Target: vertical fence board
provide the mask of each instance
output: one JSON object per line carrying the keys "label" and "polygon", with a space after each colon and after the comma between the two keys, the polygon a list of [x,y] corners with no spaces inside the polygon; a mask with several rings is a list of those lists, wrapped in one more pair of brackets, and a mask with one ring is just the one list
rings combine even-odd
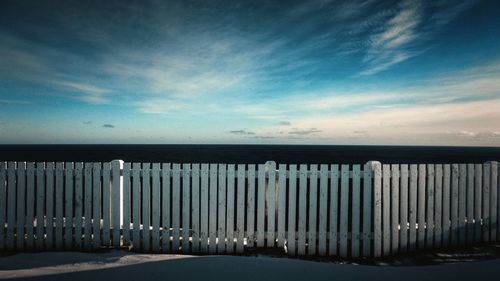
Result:
{"label": "vertical fence board", "polygon": [[426,200],[427,204],[426,221],[426,247],[432,248],[434,244],[434,205],[435,187],[434,185],[435,181],[434,176],[435,178],[435,168],[434,164],[427,164],[427,181]]}
{"label": "vertical fence board", "polygon": [[351,253],[352,257],[359,257],[360,253],[360,210],[361,212],[360,198],[361,194],[360,189],[360,178],[361,174],[360,165],[353,165],[352,192],[352,219],[351,226],[352,224],[351,247]]}
{"label": "vertical fence board", "polygon": [[140,193],[141,195],[140,179],[141,163],[133,163],[132,178],[133,182],[132,189],[132,212],[133,234],[133,249],[138,252],[141,248],[140,237]]}
{"label": "vertical fence board", "polygon": [[[36,213],[36,248],[40,250],[44,248],[45,228],[45,178],[45,164],[42,162],[37,162],[36,165],[37,182],[36,193],[36,206],[37,204]],[[75,231],[79,228],[80,232],[80,238],[81,240],[81,222],[82,214],[81,210],[82,206],[81,195],[81,190],[80,192],[80,200],[75,203],[76,206],[79,206],[80,210],[80,221],[79,225],[77,224]],[[80,172],[79,170],[80,178],[80,191],[81,189],[81,162],[80,164]],[[82,242],[80,241],[77,235],[77,242]],[[78,243],[77,246],[82,244]],[[6,204],[2,205],[5,206]]]}
{"label": "vertical fence board", "polygon": [[296,203],[297,195],[297,165],[289,165],[289,191],[288,206],[289,204],[288,213],[288,221],[287,244],[287,248],[289,256],[296,256],[296,219],[297,207]]}
{"label": "vertical fence board", "polygon": [[[93,177],[92,198],[93,198],[92,203],[93,209],[92,214],[93,212],[93,241],[92,243],[94,248],[101,246],[101,203],[103,205],[106,203],[101,201],[101,191],[104,195],[105,190],[105,184],[106,184],[103,170],[102,192],[101,189],[101,163],[93,163],[93,174],[92,172]],[[107,235],[103,235],[103,239],[105,239]],[[102,211],[104,215],[104,208]],[[108,244],[102,243],[106,246]],[[104,196],[102,199],[104,200]]]}
{"label": "vertical fence board", "polygon": [[441,247],[442,239],[442,208],[443,188],[442,183],[443,183],[442,179],[443,175],[442,166],[441,164],[435,164],[435,188],[434,221],[434,246],[437,248]]}
{"label": "vertical fence board", "polygon": [[425,246],[425,227],[426,215],[425,217],[426,209],[426,164],[418,164],[418,189],[417,194],[418,192],[417,199],[417,226],[418,230],[417,234],[418,246],[419,249],[423,249]]}
{"label": "vertical fence board", "polygon": [[[120,217],[121,213],[120,208],[120,190],[121,186],[120,165],[120,160],[115,160],[111,162],[112,182],[111,181],[110,199],[110,222],[112,230],[112,241],[111,245],[117,247],[121,246],[120,223]],[[153,200],[156,198],[152,196]]]}
{"label": "vertical fence board", "polygon": [[466,229],[467,243],[472,243],[474,238],[474,164],[467,164],[467,212],[466,216],[467,218]]}
{"label": "vertical fence board", "polygon": [[227,173],[227,218],[226,220],[227,226],[226,230],[227,234],[227,242],[226,249],[227,253],[234,253],[234,231],[235,209],[234,211],[235,203],[235,165],[229,163]]}
{"label": "vertical fence board", "polygon": [[[111,235],[111,192],[110,163],[105,161],[102,165],[102,223],[101,228],[102,234],[102,245],[106,246],[110,245]],[[149,198],[147,201],[149,202]]]}
{"label": "vertical fence board", "polygon": [[190,200],[191,196],[190,187],[191,180],[190,169],[190,164],[183,164],[182,169],[183,169],[182,174],[182,233],[182,253],[188,253],[189,251],[190,224],[190,217],[191,211]]}
{"label": "vertical fence board", "polygon": [[488,162],[483,164],[483,202],[482,206],[483,208],[482,212],[483,218],[483,223],[482,227],[483,239],[484,242],[489,242],[490,240],[490,186],[491,164],[492,163]]}
{"label": "vertical fence board", "polygon": [[258,170],[257,203],[257,247],[264,247],[265,225],[265,164],[258,164]]}
{"label": "vertical fence board", "polygon": [[[26,249],[30,250],[34,250],[34,231],[35,197],[35,166],[33,162],[28,162],[26,170],[26,230],[27,237],[26,242]],[[3,185],[3,182],[0,182],[0,185]],[[1,225],[2,228],[5,225]],[[0,244],[0,250],[1,248],[1,242]]]}
{"label": "vertical fence board", "polygon": [[273,161],[268,161],[266,165],[269,177],[268,179],[267,190],[267,232],[266,247],[274,247],[276,235],[275,225],[276,213],[276,163]]}
{"label": "vertical fence board", "polygon": [[83,206],[84,202],[83,200],[84,196],[83,181],[83,163],[78,162],[75,163],[74,180],[75,186],[74,191],[74,195],[75,201],[74,206],[75,220],[74,218],[75,226],[75,242],[77,249],[82,248],[82,238]]}
{"label": "vertical fence board", "polygon": [[[180,250],[180,240],[181,208],[181,197],[180,191],[181,193],[180,178],[180,164],[173,164],[172,167],[172,251],[176,253]],[[206,166],[204,170],[202,165],[202,174],[207,172]],[[205,243],[206,246],[206,240]]]}
{"label": "vertical fence board", "polygon": [[142,216],[143,232],[142,230],[143,235],[141,241],[143,246],[142,250],[147,252],[151,250],[151,230],[150,232],[151,224],[151,219],[150,212],[151,208],[150,204],[151,192],[151,180],[150,182],[151,174],[151,163],[143,163],[142,172],[143,172],[142,177]]}
{"label": "vertical fence board", "polygon": [[391,170],[389,164],[382,164],[382,177],[383,175],[382,182],[382,239],[383,239],[382,243],[383,255],[386,256],[390,254],[391,244],[391,226],[390,222],[391,216],[390,212],[391,198],[390,194],[391,186]]}
{"label": "vertical fence board", "polygon": [[245,164],[238,164],[237,169],[237,194],[236,217],[236,236],[237,240],[236,247],[236,253],[243,253],[244,243],[244,226],[245,212],[244,214],[245,206],[245,183],[246,177]]}
{"label": "vertical fence board", "polygon": [[[247,206],[247,247],[254,247],[255,237],[255,202],[256,204],[255,195],[255,164],[248,164],[248,183]],[[218,236],[223,238],[224,240],[224,236]],[[224,194],[225,196],[225,191]]]}
{"label": "vertical fence board", "polygon": [[[399,252],[399,230],[398,228],[400,224],[399,217],[399,203],[400,175],[400,169],[398,164],[392,164],[391,167],[391,253],[394,255]],[[400,227],[403,228],[403,226]]]}
{"label": "vertical fence board", "polygon": [[5,246],[7,250],[14,250],[14,232],[15,226],[16,196],[16,190],[15,186],[16,182],[16,162],[8,162],[7,171],[7,202],[6,207],[7,219],[6,242],[6,246]]}
{"label": "vertical fence board", "polygon": [[[161,207],[162,215],[162,238],[161,236],[162,244],[162,253],[169,253],[173,250],[171,250],[170,238],[171,234],[170,230],[171,224],[171,180],[170,172],[171,172],[169,163],[163,163],[162,166],[162,192],[161,196],[162,208]],[[195,202],[199,202],[195,196],[199,194],[194,192],[195,189],[193,185],[193,206]],[[199,167],[197,164],[193,164],[193,183],[195,178],[194,171],[194,167]],[[193,234],[193,242],[195,236]],[[193,215],[193,221],[195,216]]]}
{"label": "vertical fence board", "polygon": [[451,205],[450,203],[451,211],[450,209],[451,217],[451,245],[457,245],[458,241],[458,225],[459,217],[458,219],[459,199],[459,164],[452,164],[451,175]]}
{"label": "vertical fence board", "polygon": [[[217,240],[216,242],[217,234],[217,189],[218,191],[217,181],[218,173],[217,168],[217,164],[210,164],[210,174],[209,197],[210,199],[209,208],[209,253],[214,254],[216,253],[217,245]],[[243,245],[243,241],[241,241],[241,252]],[[239,245],[240,240],[237,244]],[[243,181],[245,180],[243,177]],[[243,171],[244,173],[244,166]],[[240,189],[240,187],[237,188]],[[244,199],[244,193],[243,196]],[[244,221],[241,222],[244,223]]]}
{"label": "vertical fence board", "polygon": [[[7,203],[7,189],[6,182],[7,178],[6,171],[7,166],[5,162],[0,162],[0,251],[4,249],[5,245],[5,222]],[[38,220],[37,223],[39,222]]]}
{"label": "vertical fence board", "polygon": [[[26,189],[26,162],[17,162],[17,197],[16,226],[16,250],[24,250],[25,234],[25,223],[26,217],[25,211]],[[56,231],[56,239],[58,238]],[[62,236],[61,238],[61,244],[62,242]],[[62,220],[62,213],[61,218]],[[57,204],[56,207],[57,210]]]}
{"label": "vertical fence board", "polygon": [[371,231],[372,225],[372,197],[372,167],[371,162],[367,162],[364,166],[363,171],[363,234],[363,255],[369,257],[371,252],[372,230]]}
{"label": "vertical fence board", "polygon": [[374,179],[373,183],[374,205],[373,203],[374,225],[373,227],[374,231],[374,248],[373,252],[375,257],[380,257],[382,254],[382,193],[382,178],[381,163],[377,161],[372,162],[372,166],[373,178]]}
{"label": "vertical fence board", "polygon": [[[84,230],[84,250],[90,250],[92,243],[92,219],[91,221],[92,213],[92,163],[85,163],[84,166],[84,214],[83,218]],[[46,246],[48,242],[48,239],[46,239]],[[47,184],[47,186],[47,192],[49,189]],[[47,211],[47,218],[49,217]],[[48,218],[47,220],[47,226],[48,224]],[[48,167],[49,162],[46,166]],[[48,176],[48,169],[47,174]],[[48,210],[48,204],[47,207]]]}
{"label": "vertical fence board", "polygon": [[317,165],[312,164],[314,165],[310,165],[309,191],[309,217],[308,240],[308,255],[316,255],[316,244],[317,230],[316,232],[317,226],[317,211],[318,187],[317,182],[318,180]]}
{"label": "vertical fence board", "polygon": [[450,229],[451,225],[450,218],[450,208],[451,196],[450,198],[451,192],[450,184],[451,176],[451,167],[448,163],[443,166],[443,207],[442,212],[443,232],[442,243],[445,247],[450,245],[450,234],[451,230]]}
{"label": "vertical fence board", "polygon": [[64,207],[63,209],[64,203],[64,164],[60,162],[56,162],[56,185],[55,189],[56,205],[56,231],[55,236],[56,242],[55,240],[56,249],[61,250],[63,247],[63,225]]}
{"label": "vertical fence board", "polygon": [[152,175],[151,199],[152,210],[151,214],[152,224],[152,252],[156,253],[160,252],[160,217],[161,213],[160,206],[160,200],[161,196],[160,189],[160,163],[153,163],[152,168],[151,177]]}
{"label": "vertical fence board", "polygon": [[349,165],[342,164],[341,169],[341,184],[340,207],[340,244],[339,255],[342,257],[347,257],[348,251],[348,224],[349,224],[348,220],[349,210],[348,212],[349,204]]}
{"label": "vertical fence board", "polygon": [[490,241],[497,241],[497,226],[498,228],[497,219],[497,214],[498,210],[497,206],[498,202],[497,203],[498,197],[498,162],[494,161],[490,162],[491,167],[490,188]]}
{"label": "vertical fence board", "polygon": [[482,170],[482,164],[475,164],[474,171],[474,187],[475,185],[474,194],[475,194],[474,201],[474,241],[477,242],[481,241],[482,237],[482,231],[481,233],[482,228],[481,224],[482,218],[482,177],[483,179]]}
{"label": "vertical fence board", "polygon": [[[327,251],[327,234],[328,212],[328,165],[322,164],[320,167],[320,175],[319,198],[319,229],[318,254],[322,256],[326,255]],[[359,209],[358,211],[358,220],[359,218]],[[358,201],[359,199],[359,193],[358,195]]]}
{"label": "vertical fence board", "polygon": [[[46,209],[46,239],[45,243],[47,249],[53,249],[54,245],[54,169],[55,167],[53,162],[48,162],[46,165],[46,195],[45,199]],[[89,235],[88,240],[90,244],[91,239]],[[91,175],[89,179],[91,183]]]}
{"label": "vertical fence board", "polygon": [[73,235],[73,213],[74,191],[74,177],[73,163],[69,162],[65,162],[65,167],[65,226],[64,224],[65,231],[64,248],[69,250],[73,248],[73,242],[74,244]]}
{"label": "vertical fence board", "polygon": [[191,212],[192,216],[191,220],[192,224],[192,252],[199,253],[200,249],[200,164],[192,164],[192,171],[191,173],[192,189]]}
{"label": "vertical fence board", "polygon": [[459,164],[459,194],[458,217],[458,238],[460,245],[465,244],[466,238],[466,227],[465,223],[466,215],[466,198],[467,178],[466,180],[467,174],[467,164]]}
{"label": "vertical fence board", "polygon": [[226,253],[226,210],[227,206],[226,199],[226,164],[219,164],[218,169],[218,212],[218,230],[217,237],[218,235],[217,252],[220,253]]}
{"label": "vertical fence board", "polygon": [[131,173],[130,175],[131,163],[126,161],[123,165],[123,205],[123,220],[122,224],[123,230],[123,243],[126,247],[130,246],[130,232],[131,212],[130,214],[131,206]]}
{"label": "vertical fence board", "polygon": [[299,178],[299,201],[298,224],[298,241],[297,254],[300,256],[305,255],[306,230],[307,212],[307,165],[301,163],[300,167]]}
{"label": "vertical fence board", "polygon": [[283,247],[285,242],[285,230],[286,220],[285,222],[286,214],[286,174],[287,172],[285,164],[279,164],[278,187],[278,224],[277,247]]}
{"label": "vertical fence board", "polygon": [[410,174],[409,197],[409,211],[408,209],[409,217],[409,250],[414,251],[416,248],[417,235],[416,232],[417,210],[417,204],[418,172],[418,166],[415,164],[410,164]]}
{"label": "vertical fence board", "polygon": [[399,251],[403,253],[407,252],[408,246],[408,201],[409,196],[408,185],[408,165],[403,163],[400,167],[400,216],[399,247]]}

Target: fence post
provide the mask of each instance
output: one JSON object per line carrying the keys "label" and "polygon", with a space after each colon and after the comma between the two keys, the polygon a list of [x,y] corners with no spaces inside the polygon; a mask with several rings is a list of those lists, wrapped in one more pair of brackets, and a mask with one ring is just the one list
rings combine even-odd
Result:
{"label": "fence post", "polygon": [[382,186],[381,167],[381,163],[378,161],[369,161],[372,170],[373,184],[373,220],[373,233],[374,257],[380,257],[382,252],[382,243],[381,245],[382,237],[381,229],[382,225],[382,221],[381,219],[382,213]]}

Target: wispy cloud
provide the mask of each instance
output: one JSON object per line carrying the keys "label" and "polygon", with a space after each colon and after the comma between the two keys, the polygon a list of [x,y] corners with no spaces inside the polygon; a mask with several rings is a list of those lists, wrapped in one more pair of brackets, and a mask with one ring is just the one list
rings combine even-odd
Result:
{"label": "wispy cloud", "polygon": [[115,125],[111,124],[105,124],[101,126],[104,128],[115,128]]}
{"label": "wispy cloud", "polygon": [[23,100],[16,100],[4,99],[0,99],[0,105],[23,105],[32,104],[32,102],[31,101]]}
{"label": "wispy cloud", "polygon": [[255,132],[244,130],[232,130],[228,132],[231,134],[238,135],[255,135]]}
{"label": "wispy cloud", "polygon": [[316,128],[302,129],[300,129],[294,128],[293,130],[289,132],[289,134],[294,135],[308,135],[320,133],[323,131]]}

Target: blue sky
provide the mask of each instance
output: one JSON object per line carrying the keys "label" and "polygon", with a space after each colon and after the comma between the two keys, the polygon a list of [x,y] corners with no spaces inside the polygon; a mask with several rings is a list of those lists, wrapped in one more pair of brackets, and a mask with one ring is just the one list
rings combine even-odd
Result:
{"label": "blue sky", "polygon": [[500,2],[496,1],[138,1],[0,1],[0,143],[215,143],[469,145],[500,146]]}

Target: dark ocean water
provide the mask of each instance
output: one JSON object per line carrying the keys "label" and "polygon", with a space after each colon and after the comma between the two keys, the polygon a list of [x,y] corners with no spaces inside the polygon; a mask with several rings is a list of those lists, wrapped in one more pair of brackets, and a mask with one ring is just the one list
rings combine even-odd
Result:
{"label": "dark ocean water", "polygon": [[0,161],[97,161],[101,162],[119,159],[129,162],[209,163],[263,163],[269,160],[275,161],[279,164],[318,164],[327,163],[362,164],[370,160],[376,160],[387,163],[480,163],[493,160],[500,161],[500,147],[441,147],[419,146],[360,146],[318,145],[0,145]]}

